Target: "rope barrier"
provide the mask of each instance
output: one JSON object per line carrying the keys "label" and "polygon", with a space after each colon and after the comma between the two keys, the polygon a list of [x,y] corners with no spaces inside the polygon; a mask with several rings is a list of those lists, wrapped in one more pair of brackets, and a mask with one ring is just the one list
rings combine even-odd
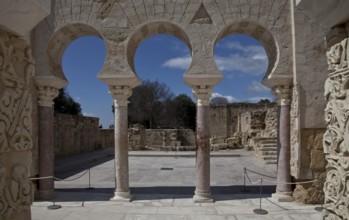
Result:
{"label": "rope barrier", "polygon": [[291,185],[304,184],[316,182],[319,181],[316,179],[308,181],[294,182],[281,182],[266,180],[261,178],[257,181],[253,182],[246,171],[249,171],[253,173],[258,174],[258,175],[267,177],[276,179],[277,178],[273,177],[263,174],[257,172],[246,168],[245,166],[244,169],[244,173],[249,181],[250,183],[255,184],[259,183],[261,180],[265,182],[279,184],[277,185],[284,184]]}
{"label": "rope barrier", "polygon": [[75,178],[71,179],[61,179],[57,177],[52,176],[40,177],[34,178],[30,178],[28,179],[33,180],[48,179],[53,179],[61,181],[65,181],[69,182],[70,181],[74,181],[81,178],[83,176],[91,169],[86,169],[81,175]]}
{"label": "rope barrier", "polygon": [[245,167],[244,166],[244,170],[246,170],[259,175],[262,176],[264,176],[270,178],[276,179],[276,177],[269,176],[255,171],[249,169]]}

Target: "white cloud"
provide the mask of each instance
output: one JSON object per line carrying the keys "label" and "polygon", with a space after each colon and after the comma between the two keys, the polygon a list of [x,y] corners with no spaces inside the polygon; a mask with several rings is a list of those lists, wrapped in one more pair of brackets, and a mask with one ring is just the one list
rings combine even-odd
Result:
{"label": "white cloud", "polygon": [[89,113],[83,112],[83,116],[91,117],[95,117],[97,116],[92,113]]}
{"label": "white cloud", "polygon": [[222,71],[232,72],[233,71],[238,71],[244,73],[248,75],[258,76],[266,73],[268,65],[268,58],[266,52],[262,46],[252,45],[244,46],[239,42],[234,41],[225,43],[222,47],[237,51],[226,57],[216,56],[216,61],[218,68]]}
{"label": "white cloud", "polygon": [[252,81],[251,85],[249,85],[246,91],[249,93],[269,93],[270,91],[271,90],[267,87],[263,85],[259,82],[255,81]]}
{"label": "white cloud", "polygon": [[187,70],[192,60],[191,56],[181,56],[183,57],[178,57],[172,58],[166,61],[166,62],[162,64],[162,66],[171,68],[182,69]]}
{"label": "white cloud", "polygon": [[[265,74],[268,66],[268,58],[263,47],[254,45],[243,46],[241,43],[233,41],[234,42],[228,42],[222,46],[226,47],[225,48],[237,50],[237,53],[236,51],[228,56],[216,56],[215,60],[219,70],[227,72],[240,72],[248,75],[257,76]],[[162,66],[171,68],[182,69],[186,70],[189,66],[192,59],[190,55],[186,55],[169,59],[162,64]],[[228,78],[231,74],[227,73]]]}
{"label": "white cloud", "polygon": [[229,103],[238,102],[239,102],[239,100],[232,96],[225,96],[219,93],[212,93],[211,98],[212,99],[218,97],[227,99]]}
{"label": "white cloud", "polygon": [[249,98],[245,101],[252,103],[257,103],[258,102],[262,99],[268,99],[270,101],[274,101],[269,97],[251,97],[253,98]]}

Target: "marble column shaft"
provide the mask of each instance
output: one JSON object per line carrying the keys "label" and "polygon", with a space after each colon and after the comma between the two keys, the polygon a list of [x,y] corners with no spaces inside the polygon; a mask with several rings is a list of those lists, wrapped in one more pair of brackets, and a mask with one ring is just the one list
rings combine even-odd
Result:
{"label": "marble column shaft", "polygon": [[[278,108],[279,115],[278,142],[278,156],[277,177],[277,182],[282,183],[291,182],[290,165],[290,105],[279,105]],[[290,184],[277,184],[277,189],[276,187],[277,192],[291,192],[292,188]]]}
{"label": "marble column shaft", "polygon": [[[39,106],[39,146],[39,159],[40,163],[39,170],[40,177],[54,176],[54,154],[53,137],[54,139],[53,132],[53,107]],[[54,189],[54,178],[49,178],[45,179],[39,179],[39,191],[43,194],[49,194],[53,193]]]}
{"label": "marble column shaft", "polygon": [[115,146],[115,175],[116,181],[115,192],[115,196],[110,200],[126,202],[131,202],[132,198],[129,191],[129,173],[128,150],[128,106],[127,108],[128,103],[127,98],[131,95],[132,91],[129,86],[113,86],[109,88],[114,100],[114,104],[115,124],[114,128]]}
{"label": "marble column shaft", "polygon": [[128,171],[129,173],[128,160],[128,127],[127,110],[127,106],[115,106],[115,156],[116,178],[116,192],[129,192],[129,176]]}
{"label": "marble column shaft", "polygon": [[278,86],[274,89],[274,93],[277,97],[278,101],[278,121],[277,144],[278,152],[277,175],[277,182],[276,193],[272,196],[281,202],[288,202],[293,201],[292,192],[292,187],[290,183],[291,181],[290,158],[291,154],[290,145],[290,120],[291,86]]}
{"label": "marble column shaft", "polygon": [[39,197],[42,199],[50,199],[53,197],[54,189],[54,178],[53,180],[54,172],[54,138],[53,129],[54,117],[53,100],[58,94],[58,89],[51,87],[38,87],[38,93],[39,101],[38,99],[39,108],[38,106],[39,120],[39,177],[53,177],[49,178],[39,179]]}
{"label": "marble column shaft", "polygon": [[210,183],[210,145],[209,141],[210,137],[210,126],[209,122],[210,118],[210,114],[209,99],[211,95],[212,91],[212,87],[208,86],[198,86],[193,88],[193,92],[197,99],[196,134],[197,132],[196,149],[196,186],[194,198],[193,197],[194,202],[213,202],[211,194]]}

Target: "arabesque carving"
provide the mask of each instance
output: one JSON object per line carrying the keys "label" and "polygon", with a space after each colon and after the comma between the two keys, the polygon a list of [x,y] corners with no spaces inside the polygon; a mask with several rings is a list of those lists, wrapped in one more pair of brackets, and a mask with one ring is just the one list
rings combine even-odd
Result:
{"label": "arabesque carving", "polygon": [[98,12],[97,17],[99,19],[105,19],[108,15],[111,9],[115,3],[116,0],[93,0],[97,3],[102,3],[102,4]]}
{"label": "arabesque carving", "polygon": [[7,220],[15,212],[19,212],[23,209],[27,208],[32,204],[34,196],[34,189],[32,183],[28,177],[28,171],[26,167],[22,165],[17,164],[8,172],[5,167],[0,166],[0,216],[4,216]]}
{"label": "arabesque carving", "polygon": [[0,31],[0,153],[16,150],[17,151],[31,149],[32,147],[32,140],[31,133],[32,127],[31,122],[32,102],[31,95],[29,91],[30,81],[34,74],[34,60],[32,56],[31,51],[26,42],[3,31]]}
{"label": "arabesque carving", "polygon": [[328,102],[325,112],[325,119],[328,126],[323,139],[324,150],[328,164],[327,165],[327,177],[324,185],[325,199],[324,219],[348,219],[349,213],[349,129],[349,125],[348,121],[349,117],[349,99],[348,95],[349,81],[349,73],[348,60],[349,50],[348,39],[346,39],[341,42],[332,46],[330,50],[327,54],[330,73],[325,85],[325,97]]}

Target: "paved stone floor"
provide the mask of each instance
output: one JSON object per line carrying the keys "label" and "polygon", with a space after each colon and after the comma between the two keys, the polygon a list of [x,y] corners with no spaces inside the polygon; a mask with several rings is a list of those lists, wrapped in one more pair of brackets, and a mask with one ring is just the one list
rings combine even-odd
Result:
{"label": "paved stone floor", "polygon": [[[33,219],[91,219],[106,220],[111,219],[132,220],[153,219],[160,220],[167,219],[171,220],[181,219],[185,220],[198,219],[202,220],[269,219],[299,220],[304,219],[320,219],[322,214],[314,209],[320,206],[300,205],[293,203],[278,203],[270,198],[275,189],[274,179],[264,177],[261,200],[262,209],[268,211],[268,215],[255,215],[254,210],[259,208],[260,203],[259,184],[255,185],[246,180],[247,184],[244,189],[244,167],[271,176],[275,176],[276,165],[266,165],[256,160],[252,152],[241,150],[211,153],[211,178],[212,192],[215,202],[204,204],[193,204],[192,199],[195,188],[195,152],[189,152],[130,152],[129,162],[130,166],[130,181],[131,193],[135,196],[132,203],[120,203],[108,200],[113,197],[114,183],[114,162],[111,150],[104,153],[95,153],[100,156],[87,162],[82,159],[87,158],[93,158],[93,152],[81,157],[64,158],[56,164],[56,171],[61,170],[55,175],[62,179],[74,181],[55,181],[56,192],[55,203],[61,205],[62,209],[50,210],[46,206],[53,205],[52,201],[33,202],[32,211]],[[261,176],[248,172],[251,181],[257,181]],[[89,178],[92,189],[87,189],[89,185]]]}

